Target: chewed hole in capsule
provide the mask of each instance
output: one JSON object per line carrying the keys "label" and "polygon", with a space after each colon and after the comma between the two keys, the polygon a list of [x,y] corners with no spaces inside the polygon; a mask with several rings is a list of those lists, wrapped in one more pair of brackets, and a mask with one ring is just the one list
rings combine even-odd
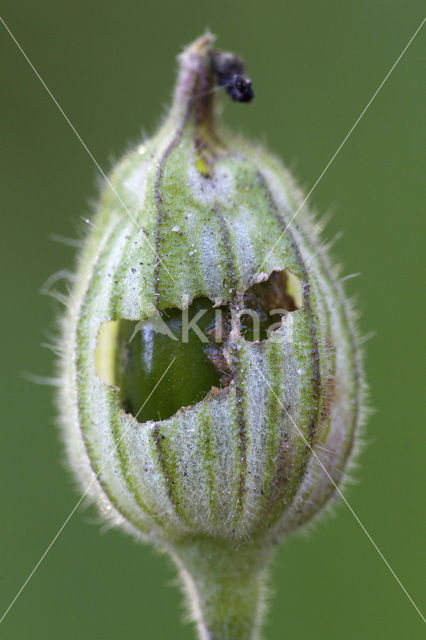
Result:
{"label": "chewed hole in capsule", "polygon": [[[195,404],[212,392],[216,395],[233,383],[233,372],[227,354],[227,347],[232,335],[240,336],[248,342],[261,342],[268,339],[269,335],[279,327],[285,315],[300,308],[302,304],[300,280],[288,270],[275,271],[264,281],[254,284],[246,290],[235,314],[231,313],[231,304],[215,307],[209,299],[201,297],[195,299],[187,309],[166,309],[155,316],[142,321],[123,319],[108,321],[101,326],[95,356],[98,374],[102,381],[117,388],[120,405],[125,412],[131,414],[141,422],[165,420],[175,414],[178,410]],[[165,364],[172,359],[174,364],[164,374]],[[155,385],[161,377],[162,381],[161,387]],[[236,335],[232,330],[237,322]]]}

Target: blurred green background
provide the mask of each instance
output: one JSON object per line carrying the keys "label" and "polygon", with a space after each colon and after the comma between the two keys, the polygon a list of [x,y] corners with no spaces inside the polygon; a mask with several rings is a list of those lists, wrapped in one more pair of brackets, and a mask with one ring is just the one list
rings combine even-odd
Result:
{"label": "blurred green background", "polygon": [[[2,0],[2,15],[96,158],[105,170],[130,144],[156,129],[170,97],[175,71],[175,54],[207,27],[219,36],[218,45],[238,52],[245,58],[257,98],[249,107],[226,102],[225,117],[233,126],[269,145],[289,166],[308,191],[423,18],[424,0],[361,0],[357,2],[279,1],[104,1]],[[325,237],[345,231],[333,252],[343,261],[346,273],[361,272],[361,276],[348,282],[348,290],[358,296],[362,331],[377,333],[367,344],[367,368],[375,414],[369,421],[366,446],[356,475],[360,482],[348,490],[349,501],[419,607],[425,606],[424,571],[424,389],[420,346],[424,338],[424,245],[426,189],[425,179],[425,28],[423,28],[312,195],[312,208],[334,212]],[[2,382],[0,607],[6,608],[80,496],[64,466],[51,388],[26,381],[25,372],[49,377],[54,371],[54,357],[41,346],[55,330],[59,307],[38,292],[50,274],[73,266],[74,249],[51,240],[52,234],[79,238],[97,193],[98,174],[92,162],[7,33],[0,24],[0,173],[2,308]],[[12,640],[50,638],[91,640],[125,638],[193,638],[192,628],[180,624],[181,601],[170,562],[115,530],[103,534],[94,509],[77,510],[2,624],[0,636]],[[309,537],[294,537],[278,551],[270,580],[275,592],[265,632],[266,639],[414,639],[422,637],[422,621],[346,507],[340,506],[335,517],[321,522]]]}

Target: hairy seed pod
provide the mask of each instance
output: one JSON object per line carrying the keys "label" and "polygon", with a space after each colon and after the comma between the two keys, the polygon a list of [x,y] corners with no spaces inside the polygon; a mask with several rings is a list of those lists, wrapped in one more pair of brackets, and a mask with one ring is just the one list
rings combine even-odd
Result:
{"label": "hairy seed pod", "polygon": [[351,310],[297,186],[279,162],[262,148],[222,128],[217,117],[218,86],[224,86],[233,100],[249,103],[254,94],[239,57],[212,49],[212,37],[207,34],[189,46],[179,58],[179,75],[171,112],[156,135],[120,160],[104,188],[93,225],[82,251],[63,329],[60,406],[69,460],[84,488],[111,521],[170,552],[184,577],[201,638],[218,640],[258,639],[262,594],[262,578],[270,550],[286,536],[318,515],[332,498],[345,476],[361,421],[363,374]]}

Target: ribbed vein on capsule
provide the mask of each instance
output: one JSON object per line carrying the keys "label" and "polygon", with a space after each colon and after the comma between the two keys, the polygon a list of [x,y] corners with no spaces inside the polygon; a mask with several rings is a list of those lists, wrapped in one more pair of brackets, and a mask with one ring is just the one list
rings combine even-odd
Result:
{"label": "ribbed vein on capsule", "polygon": [[158,307],[161,293],[160,290],[160,271],[163,260],[161,257],[161,246],[162,242],[161,231],[162,222],[166,214],[166,207],[161,190],[161,181],[163,176],[166,163],[173,149],[179,144],[188,121],[194,106],[192,97],[197,81],[197,77],[194,73],[193,83],[192,87],[188,93],[187,102],[183,117],[180,123],[176,128],[175,134],[166,147],[159,160],[154,186],[154,195],[157,213],[155,235],[155,247],[156,259],[154,269],[154,292],[157,309]]}
{"label": "ribbed vein on capsule", "polygon": [[[309,268],[312,285],[316,290],[315,295],[322,310],[321,324],[330,328],[321,332],[325,335],[330,335],[332,343],[347,344],[355,360],[355,374],[356,400],[354,409],[353,428],[348,430],[349,442],[343,451],[341,461],[337,466],[339,476],[334,479],[339,482],[351,451],[356,433],[359,427],[359,408],[362,404],[363,375],[359,351],[356,344],[356,331],[354,330],[349,305],[344,296],[342,289],[332,272],[330,260],[325,254],[320,240],[313,229],[313,223],[309,215],[305,221],[303,212],[300,219],[301,231],[295,225],[294,234],[312,256]],[[302,483],[298,492],[288,510],[284,511],[271,532],[271,539],[293,529],[311,518],[314,513],[318,513],[335,490],[334,485],[327,480],[325,474],[312,455]],[[330,359],[330,354],[325,347],[321,356],[322,360],[328,360],[328,371],[332,376],[335,369],[334,357]],[[333,455],[332,450],[328,453],[326,437],[323,449],[316,447],[316,439],[313,446],[320,458],[326,455]],[[271,160],[272,170],[276,175],[277,182],[281,180],[282,169]],[[320,426],[324,420],[324,405],[327,401],[327,394],[322,392]],[[320,483],[315,478],[319,472],[328,483],[328,490],[323,487],[324,480]],[[338,325],[337,331],[341,338],[335,334],[335,329],[331,330],[330,320],[333,320],[333,326]],[[327,389],[330,381],[324,379],[324,388]],[[335,459],[331,468],[337,467]],[[266,160],[264,170],[269,166]],[[300,507],[303,499],[303,508]],[[330,417],[328,423],[332,424]]]}
{"label": "ribbed vein on capsule", "polygon": [[268,196],[272,212],[274,213],[282,228],[288,236],[300,270],[300,276],[302,281],[303,299],[304,303],[303,307],[308,318],[312,339],[312,362],[314,374],[312,395],[317,406],[317,414],[312,420],[307,439],[310,445],[313,442],[320,412],[319,401],[321,394],[321,387],[322,383],[320,373],[319,351],[317,329],[317,325],[312,307],[311,296],[311,289],[309,281],[309,275],[307,271],[305,262],[303,258],[288,222],[283,216],[279,210],[265,176],[259,171],[259,177]]}
{"label": "ribbed vein on capsule", "polygon": [[[247,431],[245,400],[245,382],[242,373],[242,365],[237,344],[232,344],[231,363],[237,406],[237,417],[239,428],[240,468],[237,503],[237,521],[243,522],[244,518],[243,513],[247,489],[247,440],[248,436]],[[233,255],[233,250],[231,236],[221,210],[219,203],[216,203],[214,209],[216,215],[219,220],[222,238],[226,253],[227,275],[227,280],[230,285],[230,292],[234,299],[239,305],[239,297],[238,292],[240,283],[237,274],[236,260]]]}
{"label": "ribbed vein on capsule", "polygon": [[[329,299],[335,299],[335,304],[327,304],[327,311],[333,310],[333,317],[339,326],[339,330],[346,338],[350,345],[350,350],[354,360],[354,367],[347,370],[349,374],[353,373],[355,380],[356,400],[353,404],[354,416],[354,428],[349,431],[352,443],[362,420],[360,415],[364,404],[363,394],[365,386],[362,362],[362,353],[358,344],[358,334],[354,325],[354,320],[351,306],[346,297],[341,284],[333,273],[330,257],[326,254],[321,239],[313,229],[314,225],[310,215],[305,219],[301,213],[301,221],[303,225],[304,241],[310,249],[315,261],[315,270],[318,274],[319,286],[323,286]],[[281,170],[274,159],[268,158],[271,162],[273,171],[279,180]],[[330,320],[332,316],[328,313]]]}
{"label": "ribbed vein on capsule", "polygon": [[[136,480],[132,471],[132,464],[129,458],[126,445],[127,443],[127,431],[132,428],[130,424],[123,419],[123,411],[118,408],[115,398],[110,400],[110,410],[109,419],[115,444],[116,452],[117,457],[122,476],[128,490],[143,513],[150,516],[154,516],[155,512],[151,509],[141,495]],[[157,518],[157,523],[161,525],[161,518]]]}
{"label": "ribbed vein on capsule", "polygon": [[214,469],[214,458],[212,442],[213,435],[212,430],[212,421],[209,407],[205,405],[199,412],[200,428],[197,435],[200,441],[200,447],[203,457],[205,473],[206,477],[204,481],[207,487],[207,493],[209,504],[209,517],[210,525],[214,526],[217,516],[217,502],[218,488],[217,490]]}
{"label": "ribbed vein on capsule", "polygon": [[[87,455],[87,460],[97,478],[97,481],[117,511],[132,524],[141,531],[147,531],[147,526],[143,519],[135,515],[135,510],[123,504],[122,495],[120,500],[117,500],[113,487],[104,477],[107,470],[107,464],[116,464],[117,460],[107,457],[107,459],[99,458],[99,452],[94,450],[91,440],[90,426],[93,421],[93,415],[88,415],[86,420],[83,415],[91,412],[84,402],[86,396],[85,391],[86,380],[77,375],[77,369],[75,375],[75,383],[78,394],[77,403],[82,436]],[[92,264],[91,272],[87,283],[86,294],[82,296],[81,305],[75,319],[76,338],[79,344],[79,356],[89,357],[94,361],[88,368],[88,375],[95,379],[96,373],[96,366],[94,360],[95,349],[90,349],[89,345],[96,340],[97,336],[90,335],[93,331],[87,323],[87,306],[90,297],[95,300],[98,294],[95,284],[96,279],[101,279],[103,274],[100,265],[106,262],[111,255],[110,248],[111,243],[117,243],[117,230],[120,225],[125,226],[128,222],[122,217],[118,217],[115,223],[111,223],[101,245],[98,253]],[[101,391],[103,404],[108,390],[101,385]],[[105,424],[109,424],[110,413],[108,412]],[[108,295],[102,295],[104,300],[108,300]],[[76,366],[81,366],[77,357]],[[83,343],[88,342],[88,346],[84,348]],[[93,388],[93,381],[89,388]],[[120,481],[124,480],[123,474]],[[108,285],[104,283],[108,290]]]}
{"label": "ribbed vein on capsule", "polygon": [[187,518],[185,513],[176,494],[177,468],[176,462],[174,459],[174,452],[172,447],[168,447],[166,440],[169,436],[162,432],[159,425],[155,424],[152,428],[151,433],[151,438],[157,453],[158,468],[161,473],[170,503],[175,513],[182,522],[186,522]]}
{"label": "ribbed vein on capsule", "polygon": [[[262,499],[256,519],[259,527],[264,528],[273,517],[273,513],[278,507],[281,511],[284,500],[289,491],[287,471],[288,455],[283,447],[285,429],[289,427],[285,418],[280,404],[277,399],[285,397],[287,390],[283,385],[282,346],[279,342],[270,339],[265,348],[263,359],[264,365],[264,373],[269,383],[265,404],[264,421],[261,427],[266,435],[265,449],[267,458],[264,462],[263,475]],[[281,464],[284,458],[284,465]]]}

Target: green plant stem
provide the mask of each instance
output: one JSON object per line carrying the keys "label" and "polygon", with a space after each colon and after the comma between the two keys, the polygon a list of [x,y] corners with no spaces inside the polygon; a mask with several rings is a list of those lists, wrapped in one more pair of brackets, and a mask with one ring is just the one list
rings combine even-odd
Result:
{"label": "green plant stem", "polygon": [[258,640],[264,606],[265,591],[264,582],[271,551],[249,541],[233,543],[204,538],[187,541],[174,547],[172,556],[178,568],[187,595],[192,616],[197,625],[200,640]]}

